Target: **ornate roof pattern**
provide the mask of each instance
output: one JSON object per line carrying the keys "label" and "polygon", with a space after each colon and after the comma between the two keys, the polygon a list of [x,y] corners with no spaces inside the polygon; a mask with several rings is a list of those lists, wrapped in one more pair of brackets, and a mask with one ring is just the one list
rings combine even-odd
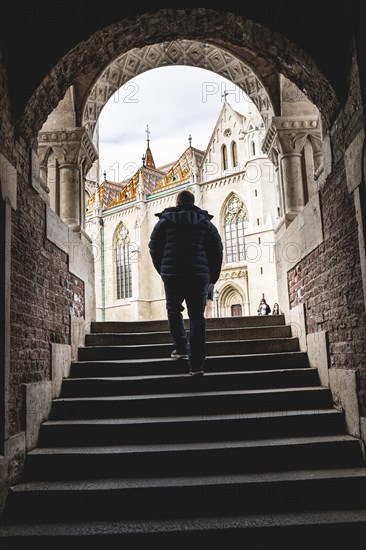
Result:
{"label": "ornate roof pattern", "polygon": [[159,182],[153,191],[153,194],[163,190],[172,188],[186,182],[190,177],[191,171],[194,164],[200,165],[204,152],[192,147],[188,147],[186,150],[173,165],[163,178]]}
{"label": "ornate roof pattern", "polygon": [[115,198],[108,204],[106,209],[135,200],[137,195],[137,190],[140,179],[140,173],[142,169],[141,167],[130,179],[124,186]]}
{"label": "ornate roof pattern", "polygon": [[[126,182],[115,183],[113,189],[108,187],[110,182],[103,182],[87,203],[87,214],[91,211],[94,205],[96,192],[99,192],[100,202],[103,210],[107,210],[114,207],[134,201],[137,197],[139,188],[147,195],[152,195],[163,190],[173,188],[189,180],[192,168],[195,165],[200,166],[204,152],[190,146],[170,168],[167,172],[146,165],[146,157],[145,160],[145,165],[139,168],[131,178]],[[151,154],[152,163],[154,162]]]}
{"label": "ornate roof pattern", "polygon": [[91,196],[86,202],[86,213],[89,214],[98,203],[103,210],[104,210],[110,202],[114,200],[121,190],[123,183],[113,182],[106,180],[97,187],[95,191]]}
{"label": "ornate roof pattern", "polygon": [[[150,132],[147,126],[148,142],[143,166],[139,168],[131,178],[122,182],[116,183],[106,181],[101,184],[86,204],[86,214],[90,214],[95,206],[98,196],[99,198],[99,204],[104,211],[136,200],[148,196],[152,196],[163,191],[173,189],[191,180],[191,174],[196,175],[202,166],[204,158],[207,152],[195,148],[190,145],[176,161],[165,165],[157,169],[153,157],[149,144],[149,136]],[[214,136],[223,113],[224,109],[228,109],[237,116],[243,125],[246,121],[246,117],[233,109],[226,101],[221,111],[212,136]]]}
{"label": "ornate roof pattern", "polygon": [[113,208],[113,207],[133,201],[137,198],[139,185],[145,194],[150,194],[161,179],[164,173],[154,168],[150,168],[145,165],[137,170],[137,172],[125,183],[120,191],[106,207],[105,209]]}
{"label": "ornate roof pattern", "polygon": [[143,171],[144,183],[144,188],[147,194],[151,194],[154,190],[157,185],[162,178],[164,176],[165,172],[160,170],[161,169],[154,169],[148,168],[145,166]]}

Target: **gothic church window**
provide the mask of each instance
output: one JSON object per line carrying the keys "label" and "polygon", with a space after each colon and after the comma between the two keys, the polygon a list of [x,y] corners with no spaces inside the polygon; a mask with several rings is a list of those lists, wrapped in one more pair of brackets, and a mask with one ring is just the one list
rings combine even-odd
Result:
{"label": "gothic church window", "polygon": [[255,144],[254,141],[251,141],[250,148],[250,152],[251,156],[255,156],[256,152]]}
{"label": "gothic church window", "polygon": [[115,253],[116,277],[117,299],[121,299],[130,298],[132,295],[132,276],[130,260],[130,253],[129,234],[127,228],[121,223],[117,230],[115,242]]}
{"label": "gothic church window", "polygon": [[237,146],[235,141],[233,141],[231,145],[232,161],[232,166],[235,167],[236,167],[238,163],[237,154]]}
{"label": "gothic church window", "polygon": [[226,262],[229,263],[241,261],[245,260],[245,229],[248,218],[246,209],[242,202],[238,197],[233,197],[227,206],[224,216],[225,238]]}
{"label": "gothic church window", "polygon": [[228,168],[227,148],[226,146],[227,145],[223,145],[221,150],[222,154],[222,168],[223,170],[227,170]]}

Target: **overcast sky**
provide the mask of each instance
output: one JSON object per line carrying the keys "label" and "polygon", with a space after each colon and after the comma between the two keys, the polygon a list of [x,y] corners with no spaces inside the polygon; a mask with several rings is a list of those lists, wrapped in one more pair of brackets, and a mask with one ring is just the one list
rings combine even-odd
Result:
{"label": "overcast sky", "polygon": [[149,124],[150,133],[150,145],[157,168],[177,159],[189,145],[188,136],[192,135],[192,146],[205,150],[222,106],[224,91],[231,92],[227,97],[233,108],[244,114],[248,112],[249,101],[242,91],[227,80],[214,73],[202,69],[180,66],[170,66],[147,71],[127,83],[113,95],[102,111],[99,120],[100,154],[100,180],[105,169],[108,180],[121,181],[131,176],[142,163],[141,158],[146,149],[146,125]]}

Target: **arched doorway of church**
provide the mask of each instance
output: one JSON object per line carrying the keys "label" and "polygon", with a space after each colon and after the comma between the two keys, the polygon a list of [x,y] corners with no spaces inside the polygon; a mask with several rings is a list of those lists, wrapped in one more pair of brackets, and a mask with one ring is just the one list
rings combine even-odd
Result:
{"label": "arched doorway of church", "polygon": [[246,296],[240,285],[235,283],[229,283],[221,287],[219,294],[219,316],[224,317],[233,317],[246,315],[250,315],[250,310],[248,301]]}

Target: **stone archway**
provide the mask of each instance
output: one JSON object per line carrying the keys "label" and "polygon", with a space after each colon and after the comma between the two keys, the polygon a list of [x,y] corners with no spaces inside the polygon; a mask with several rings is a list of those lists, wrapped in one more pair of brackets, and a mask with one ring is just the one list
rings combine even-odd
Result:
{"label": "stone archway", "polygon": [[234,283],[230,283],[220,288],[219,303],[219,315],[222,317],[227,317],[249,315],[249,304],[246,297],[244,292],[239,286]]}
{"label": "stone archway", "polygon": [[[262,116],[265,127],[269,127],[271,117],[274,115],[274,104],[278,103],[274,90],[267,89],[256,74],[255,70],[231,52],[203,41],[191,40],[175,40],[133,49],[119,57],[108,66],[94,84],[86,101],[82,117],[82,126],[86,127],[89,133],[93,134],[97,120],[101,111],[111,96],[129,80],[146,71],[165,66],[174,65],[179,65],[202,68],[209,70],[228,79],[242,90],[253,102]],[[269,97],[272,91],[273,98]]]}
{"label": "stone archway", "polygon": [[[17,133],[13,132],[9,105],[24,88],[11,89],[8,97],[5,84],[2,151],[11,163],[14,174],[7,167],[2,173],[2,193],[10,202],[7,227],[13,238],[11,252],[6,255],[15,283],[6,287],[10,295],[6,307],[5,337],[12,356],[12,378],[5,381],[14,395],[8,406],[6,436],[10,446],[10,437],[18,437],[12,448],[18,452],[18,440],[25,449],[23,426],[25,414],[21,385],[42,382],[37,406],[45,404],[43,382],[49,382],[51,345],[66,346],[77,343],[72,331],[79,321],[84,325],[91,316],[79,317],[69,323],[70,310],[87,301],[89,275],[85,268],[93,259],[83,257],[84,242],[57,219],[51,216],[37,181],[37,165],[34,152],[38,134],[47,118],[70,88],[74,88],[75,116],[71,125],[82,127],[84,109],[94,85],[110,64],[134,49],[185,40],[206,43],[231,54],[249,67],[256,67],[257,78],[269,92],[275,115],[279,115],[278,75],[282,74],[291,83],[285,94],[293,85],[320,109],[326,137],[327,163],[316,179],[321,211],[314,209],[315,202],[305,206],[306,213],[288,227],[282,226],[278,238],[288,264],[280,275],[284,299],[291,301],[288,320],[307,324],[302,332],[312,365],[318,366],[323,382],[334,390],[339,402],[345,409],[354,435],[359,435],[360,426],[359,411],[365,427],[365,380],[362,351],[364,324],[364,298],[361,275],[365,264],[360,237],[363,227],[362,198],[364,194],[364,181],[359,174],[363,150],[363,116],[357,56],[362,53],[348,41],[342,51],[347,61],[339,70],[337,61],[335,75],[349,90],[348,100],[344,96],[340,106],[334,88],[311,58],[295,43],[257,23],[261,16],[246,19],[239,14],[199,8],[157,11],[124,19],[93,33],[88,40],[80,32],[75,40],[55,45],[58,40],[44,40],[40,23],[37,30],[29,24],[29,32],[41,38],[43,50],[50,49],[55,57],[50,64],[43,63],[42,73],[49,71],[23,110],[24,99],[18,100],[19,107],[14,113],[23,113],[16,121]],[[54,318],[56,309],[60,323],[54,323],[51,331],[41,325],[43,347],[41,361],[28,362],[27,350],[33,348],[33,337],[25,322],[12,315],[22,306],[32,323],[42,295],[34,291],[34,285],[42,286],[47,281],[54,300],[44,298],[43,318]],[[275,134],[283,138],[282,149],[273,149],[274,162],[279,166],[278,157],[286,152],[287,135],[298,129],[312,127],[313,120],[299,120],[295,117],[290,121],[279,121],[266,145],[270,148]],[[296,239],[310,248],[301,248],[301,256],[292,255],[286,245]],[[32,266],[34,258],[41,258],[36,270],[29,269],[29,279],[24,278],[23,258]],[[299,24],[311,38],[301,43],[311,45],[312,27],[305,21]],[[6,451],[10,472],[20,459]],[[0,59],[0,81],[5,83],[7,75]],[[20,62],[13,67],[27,84]],[[296,150],[288,169],[296,165]],[[23,336],[21,347],[16,340],[18,334]],[[60,51],[67,52],[58,62]],[[13,330],[11,344],[8,326]],[[315,221],[319,230],[314,236]],[[4,187],[4,174],[8,181]]]}
{"label": "stone archway", "polygon": [[[129,21],[122,21],[94,34],[88,41],[79,45],[61,60],[55,68],[47,86],[55,92],[44,97],[45,86],[39,86],[33,97],[35,104],[42,100],[45,114],[67,81],[70,85],[65,97],[54,110],[39,134],[39,153],[41,161],[41,184],[46,192],[50,187],[43,158],[45,149],[51,146],[57,156],[61,154],[59,179],[65,192],[59,208],[63,213],[62,219],[77,231],[83,227],[83,189],[87,172],[97,157],[93,141],[99,114],[113,93],[122,85],[137,75],[154,68],[170,65],[184,65],[205,68],[224,76],[237,85],[251,98],[261,114],[267,133],[264,143],[265,152],[273,159],[280,151],[283,168],[278,170],[285,180],[280,186],[282,201],[281,213],[289,224],[305,206],[302,177],[299,171],[304,143],[309,136],[314,150],[314,167],[321,164],[321,138],[319,112],[302,91],[311,99],[314,94],[314,81],[306,82],[306,70],[296,71],[296,64],[301,62],[294,57],[289,65],[287,58],[283,65],[274,62],[273,47],[286,49],[286,55],[291,57],[295,51],[301,61],[302,70],[306,67],[317,75],[322,88],[319,96],[313,98],[321,107],[324,125],[329,124],[330,110],[336,108],[336,96],[309,58],[284,38],[229,13],[221,13],[210,10],[182,10],[179,14],[170,10],[163,10],[156,13],[137,17],[134,25]],[[304,111],[305,117],[299,116],[292,102],[313,106]],[[38,126],[40,117],[28,121],[26,132]],[[26,109],[25,118],[30,117],[33,105],[31,100]],[[257,33],[256,38],[261,47],[255,47],[253,32]],[[73,126],[65,131],[64,120]],[[326,101],[322,102],[321,95],[326,90]],[[284,110],[283,100],[291,107]],[[289,112],[292,116],[282,117],[283,112]],[[293,81],[280,76],[281,71]],[[294,185],[292,181],[296,172],[297,179]],[[62,67],[62,80],[59,74]]]}
{"label": "stone archway", "polygon": [[[170,65],[183,65],[207,68],[227,78],[240,87],[253,101],[261,115],[266,131],[263,149],[274,162],[277,158],[280,202],[279,214],[283,219],[283,223],[289,225],[305,207],[301,166],[305,142],[310,142],[313,148],[314,166],[319,167],[321,163],[321,136],[319,110],[308,99],[311,95],[297,73],[292,71],[298,61],[292,60],[293,66],[275,64],[272,46],[287,48],[287,56],[296,52],[303,65],[317,74],[317,70],[308,58],[284,39],[261,27],[251,26],[240,17],[208,10],[184,10],[179,14],[170,10],[164,10],[153,15],[137,17],[134,28],[130,21],[122,21],[96,33],[85,44],[81,44],[62,60],[63,71],[68,66],[67,76],[75,77],[64,98],[52,113],[39,135],[39,149],[43,186],[47,192],[48,185],[43,158],[47,157],[50,146],[59,160],[59,179],[64,195],[60,205],[61,218],[74,232],[83,231],[83,188],[87,172],[97,157],[93,141],[99,135],[96,131],[99,114],[113,93],[136,75],[155,68]],[[324,124],[328,124],[329,108],[337,106],[335,94],[319,73],[322,90],[327,89],[327,101],[321,106]],[[82,75],[75,70],[83,58],[86,44],[89,48]],[[257,49],[251,39],[254,30],[263,41],[263,47]],[[56,85],[59,69],[58,64],[51,79]],[[101,40],[109,40],[107,49],[100,50]],[[291,77],[293,82],[280,75],[280,71]],[[66,128],[62,125],[65,120],[74,127]],[[43,92],[41,86],[37,91],[40,100]],[[237,32],[233,34],[232,27],[234,20]],[[77,51],[79,56],[77,60],[74,56]],[[204,12],[204,26],[201,18]],[[185,27],[182,21],[189,22]],[[296,85],[302,86],[302,92]]]}
{"label": "stone archway", "polygon": [[[273,160],[277,159],[281,205],[279,215],[287,227],[305,207],[301,166],[305,142],[310,142],[314,150],[314,167],[321,165],[321,136],[319,110],[308,98],[312,99],[320,107],[324,126],[328,125],[337,105],[335,93],[309,57],[286,39],[237,15],[209,10],[180,10],[166,10],[139,16],[134,20],[123,20],[95,33],[88,41],[80,44],[59,62],[47,83],[49,92],[46,98],[44,85],[38,88],[26,109],[25,117],[30,117],[26,131],[37,129],[42,118],[32,119],[35,104],[42,100],[43,117],[60,96],[65,84],[69,84],[66,96],[51,114],[49,128],[43,127],[39,135],[39,148],[42,175],[46,170],[42,158],[47,157],[49,146],[59,158],[59,177],[64,194],[63,201],[60,205],[61,218],[75,232],[83,230],[83,186],[87,171],[97,157],[93,141],[99,114],[110,97],[121,85],[137,75],[157,67],[176,64],[207,68],[226,77],[245,91],[257,106],[267,130],[263,145],[265,151]],[[73,127],[66,128],[62,125],[64,120]],[[43,176],[43,186],[47,192],[47,184]],[[314,75],[320,88],[314,85]],[[277,56],[281,50],[284,56]]]}
{"label": "stone archway", "polygon": [[334,90],[310,57],[297,46],[281,35],[236,14],[205,9],[172,10],[168,9],[141,15],[132,20],[128,19],[120,21],[95,33],[87,40],[80,43],[61,59],[33,94],[18,124],[18,131],[27,141],[34,143],[38,133],[47,117],[55,108],[70,86],[76,86],[76,125],[81,126],[84,113],[84,108],[93,87],[100,74],[113,62],[124,54],[138,48],[179,40],[193,40],[206,43],[221,49],[245,63],[250,67],[256,67],[257,76],[269,92],[276,114],[279,108],[278,81],[278,73],[281,73],[303,91],[312,102],[317,105],[322,114],[324,127],[328,127],[338,107],[338,102]]}

